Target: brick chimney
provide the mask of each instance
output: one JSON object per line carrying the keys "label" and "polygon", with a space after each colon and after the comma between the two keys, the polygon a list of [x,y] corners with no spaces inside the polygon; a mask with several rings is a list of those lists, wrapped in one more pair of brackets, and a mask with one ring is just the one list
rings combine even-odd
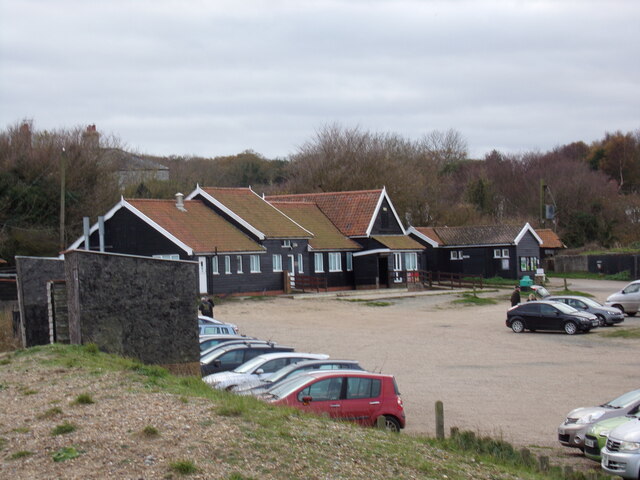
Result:
{"label": "brick chimney", "polygon": [[99,143],[100,135],[96,128],[96,124],[91,124],[93,125],[88,125],[85,131],[82,135],[82,141],[84,145],[91,149],[99,149]]}

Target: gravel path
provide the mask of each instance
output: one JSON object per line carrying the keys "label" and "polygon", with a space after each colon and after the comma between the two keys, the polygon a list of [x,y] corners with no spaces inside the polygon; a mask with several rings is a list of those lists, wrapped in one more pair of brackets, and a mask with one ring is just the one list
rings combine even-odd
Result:
{"label": "gravel path", "polygon": [[[434,405],[438,399],[444,402],[446,431],[452,426],[502,438],[516,445],[541,449],[549,454],[587,465],[596,465],[579,456],[577,451],[560,447],[556,438],[556,429],[569,411],[575,407],[600,404],[622,393],[639,387],[637,373],[640,366],[639,340],[604,338],[596,332],[572,336],[560,333],[526,333],[517,335],[505,326],[509,291],[484,294],[500,299],[497,305],[474,307],[451,304],[456,297],[452,294],[397,298],[391,299],[392,306],[378,307],[332,298],[317,298],[298,300],[279,298],[260,301],[227,302],[216,307],[216,317],[237,324],[243,333],[295,346],[298,351],[328,353],[334,358],[357,359],[366,369],[395,374],[401,390],[407,415],[407,433],[435,434]],[[627,282],[571,280],[569,289],[591,292],[600,301]],[[640,319],[627,317],[623,325],[602,330],[640,326]],[[551,289],[562,284],[556,280]]]}

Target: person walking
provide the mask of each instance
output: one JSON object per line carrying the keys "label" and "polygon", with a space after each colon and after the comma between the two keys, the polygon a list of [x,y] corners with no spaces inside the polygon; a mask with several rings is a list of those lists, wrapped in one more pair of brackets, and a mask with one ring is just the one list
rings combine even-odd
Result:
{"label": "person walking", "polygon": [[511,303],[511,307],[519,304],[521,300],[520,293],[520,286],[516,285],[510,299]]}
{"label": "person walking", "polygon": [[213,309],[214,305],[212,300],[206,297],[202,297],[201,302],[199,308],[200,311],[203,316],[212,317],[213,319]]}

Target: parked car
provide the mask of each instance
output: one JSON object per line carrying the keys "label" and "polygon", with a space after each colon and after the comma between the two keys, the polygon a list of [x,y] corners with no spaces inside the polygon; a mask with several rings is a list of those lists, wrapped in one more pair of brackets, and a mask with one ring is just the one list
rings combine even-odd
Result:
{"label": "parked car", "polygon": [[520,304],[510,308],[507,313],[506,327],[510,328],[516,333],[522,333],[526,329],[534,332],[538,330],[564,331],[570,335],[580,332],[588,332],[592,329],[598,327],[599,323],[598,318],[591,313],[580,311],[561,302],[554,302],[553,301],[533,301]]}
{"label": "parked car", "polygon": [[258,344],[248,342],[240,344],[225,345],[202,357],[200,361],[202,377],[215,373],[234,369],[251,359],[259,355],[267,353],[284,352],[290,352],[295,351],[293,347],[279,345],[272,343],[266,343]]}
{"label": "parked car", "polygon": [[620,426],[611,431],[607,440],[606,445],[602,450],[601,455],[601,467],[608,473],[619,476],[625,479],[640,479],[640,419],[635,419]]}
{"label": "parked car", "polygon": [[631,317],[635,316],[640,307],[640,280],[637,280],[630,283],[620,291],[613,294],[608,297],[605,303],[606,306],[614,307],[619,309],[624,313]]}
{"label": "parked car", "polygon": [[327,415],[332,418],[351,421],[366,426],[376,426],[378,417],[384,417],[386,428],[398,432],[405,427],[405,414],[401,397],[394,377],[390,375],[345,370],[343,371],[305,372],[285,382],[259,397],[272,404],[290,406],[304,411]]}
{"label": "parked car", "polygon": [[351,360],[339,360],[327,359],[325,360],[308,360],[286,366],[275,372],[271,375],[265,378],[253,377],[243,384],[232,389],[233,392],[242,395],[252,395],[256,396],[261,394],[276,386],[292,377],[307,371],[314,370],[328,371],[333,370],[359,370],[364,371],[357,361]]}
{"label": "parked car", "polygon": [[220,335],[204,335],[199,337],[200,349],[201,353],[215,346],[228,342],[233,341],[237,341],[252,340],[252,337],[246,337],[239,335],[233,335],[224,334]]}
{"label": "parked car", "polygon": [[605,447],[607,439],[611,431],[621,425],[630,421],[640,418],[640,413],[637,408],[633,412],[623,416],[609,418],[598,422],[592,425],[586,432],[584,444],[584,453],[586,457],[592,460],[601,462],[601,450]]}
{"label": "parked car", "polygon": [[202,315],[198,315],[198,323],[199,327],[213,325],[230,325],[234,330],[237,335],[239,331],[238,327],[234,324],[226,323],[218,320],[212,317]]}
{"label": "parked car", "polygon": [[562,302],[580,311],[586,311],[595,315],[599,318],[599,327],[610,326],[624,321],[624,314],[620,309],[612,307],[604,306],[595,300],[582,296],[560,295],[551,295],[553,296],[546,297],[545,300]]}
{"label": "parked car", "polygon": [[238,333],[237,329],[234,325],[228,324],[213,324],[209,325],[205,325],[199,326],[199,336],[208,335],[220,335],[224,334],[229,335],[237,335]]}
{"label": "parked car", "polygon": [[256,339],[252,339],[241,337],[241,338],[218,344],[219,345],[214,345],[203,351],[201,351],[201,359],[208,355],[212,355],[214,351],[222,348],[226,348],[232,345],[247,344],[267,344],[271,342],[264,340]]}
{"label": "parked car", "polygon": [[291,364],[295,364],[304,360],[314,359],[316,360],[330,358],[325,354],[320,354],[289,352],[280,352],[259,355],[231,371],[220,372],[204,377],[203,381],[216,389],[225,390],[230,390],[234,387],[241,386],[253,378],[265,378],[284,367]]}
{"label": "parked car", "polygon": [[609,418],[623,416],[637,409],[640,405],[640,388],[626,393],[608,402],[596,407],[581,407],[573,410],[569,413],[564,421],[558,428],[558,440],[563,445],[569,447],[584,449],[584,442],[586,433],[589,427],[595,423]]}

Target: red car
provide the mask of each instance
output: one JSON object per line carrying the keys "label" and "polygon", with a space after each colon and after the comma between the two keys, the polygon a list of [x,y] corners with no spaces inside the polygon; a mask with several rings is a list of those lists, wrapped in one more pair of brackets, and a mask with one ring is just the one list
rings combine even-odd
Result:
{"label": "red car", "polygon": [[301,374],[263,394],[262,398],[270,403],[289,406],[318,414],[327,414],[333,418],[352,421],[365,426],[376,426],[379,417],[384,416],[386,428],[398,432],[405,427],[405,415],[401,399],[394,376],[358,371],[314,371]]}

